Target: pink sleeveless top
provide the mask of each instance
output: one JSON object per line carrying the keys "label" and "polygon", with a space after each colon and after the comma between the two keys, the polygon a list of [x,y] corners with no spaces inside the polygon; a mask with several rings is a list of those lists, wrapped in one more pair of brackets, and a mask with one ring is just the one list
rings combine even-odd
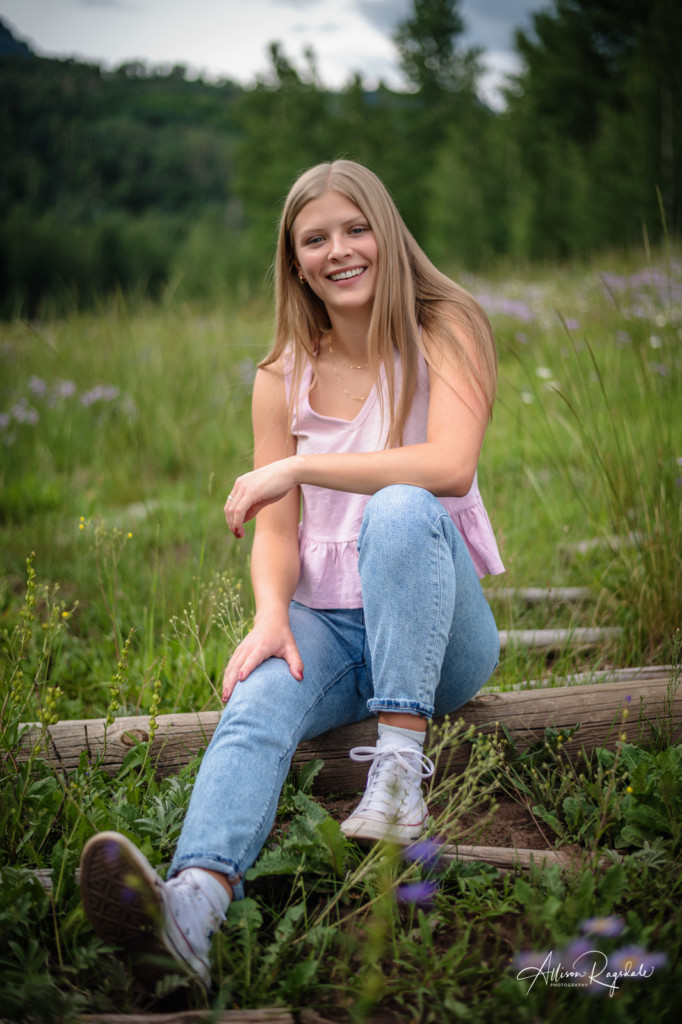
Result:
{"label": "pink sleeveless top", "polygon": [[[294,599],[309,607],[323,609],[363,607],[358,567],[357,541],[368,496],[302,484],[302,519],[299,527],[300,575]],[[388,424],[383,425],[376,386],[372,391],[355,418],[350,421],[324,416],[311,409],[308,393],[312,378],[312,367],[309,363],[304,372],[297,401],[294,406],[293,433],[298,453],[363,452],[381,450],[385,447]],[[500,574],[504,571],[490,521],[474,478],[470,492],[464,497],[443,497],[439,499],[462,535],[480,578],[488,574]],[[420,354],[415,395],[404,429],[403,445],[426,442],[430,385],[427,364]],[[395,353],[396,390],[400,388],[401,370],[399,356]],[[385,376],[382,366],[379,385],[384,389],[386,409],[388,404]],[[291,371],[284,376],[288,395],[291,387]]]}

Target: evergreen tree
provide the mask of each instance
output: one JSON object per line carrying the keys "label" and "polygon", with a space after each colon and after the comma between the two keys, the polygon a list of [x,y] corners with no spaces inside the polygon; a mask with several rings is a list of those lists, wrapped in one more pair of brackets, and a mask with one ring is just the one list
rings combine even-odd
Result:
{"label": "evergreen tree", "polygon": [[281,205],[296,176],[308,166],[333,158],[344,144],[335,132],[330,97],[320,84],[312,50],[307,53],[307,67],[301,72],[288,59],[277,42],[270,46],[270,68],[266,75],[259,78],[255,87],[243,92],[235,110],[236,123],[241,135],[235,154],[234,190],[243,207],[243,223],[256,250],[271,257]]}
{"label": "evergreen tree", "polygon": [[[668,230],[679,233],[682,228],[682,77],[680,73],[680,48],[682,44],[682,7],[674,0],[555,0],[553,7],[533,15],[534,35],[517,32],[517,46],[525,66],[511,98],[514,128],[527,173],[537,182],[536,240],[544,233],[551,253],[633,241],[640,237],[643,226],[650,235],[661,229],[658,194],[662,197]],[[569,200],[561,210],[545,202],[555,187],[555,174],[561,176]],[[580,196],[587,205],[582,211],[583,231],[575,231],[568,222],[575,212],[573,200]],[[556,154],[568,156],[564,164],[557,164]]]}

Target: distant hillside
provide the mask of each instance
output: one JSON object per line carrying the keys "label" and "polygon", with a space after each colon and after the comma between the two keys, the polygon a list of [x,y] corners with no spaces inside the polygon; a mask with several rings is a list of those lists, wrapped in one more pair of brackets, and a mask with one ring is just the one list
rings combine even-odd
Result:
{"label": "distant hillside", "polygon": [[[36,54],[0,21],[0,315],[36,315],[45,299],[60,295],[73,306],[120,288],[160,295],[169,284],[183,296],[218,294],[252,281],[259,288],[272,254],[278,211],[291,183],[303,168],[342,155],[368,165],[385,181],[411,231],[438,265],[475,271],[498,262],[582,258],[586,253],[682,236],[682,86],[676,46],[682,37],[682,5],[660,0],[623,4],[546,0],[553,10],[534,16],[535,36],[518,36],[522,68],[503,115],[481,104],[476,88],[481,69],[459,56],[459,34],[431,40],[437,53],[452,53],[434,79],[429,39],[412,39],[422,70],[412,91],[393,91],[383,84],[369,92],[360,75],[339,92],[324,88],[313,62],[298,70],[277,42],[270,46],[270,66],[253,86],[189,78],[185,68],[129,62],[114,69]],[[578,8],[604,12],[576,22],[571,12]],[[424,0],[434,10],[442,0]]]}
{"label": "distant hillside", "polygon": [[16,38],[6,24],[0,19],[0,57],[16,55],[30,57],[35,57],[36,55],[26,43]]}

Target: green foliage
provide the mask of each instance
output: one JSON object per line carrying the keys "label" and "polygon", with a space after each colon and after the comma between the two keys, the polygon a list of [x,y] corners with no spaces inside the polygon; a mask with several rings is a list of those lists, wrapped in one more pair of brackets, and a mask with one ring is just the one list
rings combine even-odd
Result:
{"label": "green foliage", "polygon": [[[528,173],[552,195],[560,182],[567,194],[570,210],[561,211],[559,203],[548,206],[538,192],[534,219],[536,226],[535,252],[549,256],[590,250],[607,238],[611,244],[632,244],[642,233],[661,238],[666,231],[680,232],[680,124],[670,115],[681,99],[674,47],[682,29],[680,6],[665,0],[630,0],[621,4],[605,0],[556,0],[553,6],[533,14],[533,34],[517,32],[517,45],[524,67],[516,83],[511,105],[512,134],[521,141],[523,162]],[[663,224],[656,195],[657,183],[666,182]],[[572,231],[570,221],[577,213],[579,220],[578,231]]]}
{"label": "green foliage", "polygon": [[627,790],[629,798],[624,805],[622,815],[624,821],[616,845],[643,847],[653,843],[659,837],[670,843],[673,850],[679,850],[682,837],[682,746],[669,747],[655,754],[632,745],[626,745],[621,752],[623,777],[629,780]]}
{"label": "green foliage", "polygon": [[456,65],[457,38],[463,33],[464,25],[459,10],[459,0],[415,0],[413,14],[400,25],[395,35],[395,40],[406,76],[412,85],[429,93],[436,93],[442,90],[452,90],[461,87],[461,78]]}
{"label": "green foliage", "polygon": [[[591,587],[608,621],[623,627],[623,644],[617,656],[621,664],[670,663],[672,639],[681,622],[682,564],[677,554],[682,544],[679,457],[680,363],[678,337],[681,322],[677,294],[677,262],[663,258],[659,264],[619,274],[601,269],[596,276],[563,274],[561,289],[540,280],[521,286],[490,284],[477,290],[484,306],[500,314],[494,319],[500,351],[500,382],[496,427],[510,442],[499,462],[491,447],[482,463],[482,475],[491,470],[490,487],[503,471],[518,504],[512,557],[516,563],[527,542],[531,561],[538,547],[537,527],[521,542],[523,507],[532,491],[556,544],[557,558],[542,576],[548,583],[568,576]],[[592,539],[583,555],[570,546],[589,535]]]}
{"label": "green foliage", "polygon": [[342,156],[364,161],[386,181],[411,231],[441,265],[493,269],[500,264],[573,257],[680,234],[680,89],[675,42],[682,32],[679,7],[670,0],[557,0],[532,16],[533,31],[516,33],[521,70],[507,91],[507,109],[493,112],[481,99],[482,55],[461,45],[465,28],[458,0],[415,0],[394,38],[409,91],[366,85],[359,74],[338,92],[325,87],[311,51],[298,69],[277,43],[271,43],[269,63],[253,87],[188,79],[184,68],[156,69],[128,63],[112,73],[73,61],[0,56],[0,132],[6,154],[0,186],[0,316],[44,316],[45,310],[83,308],[118,290],[159,299],[171,293],[190,299],[258,294],[270,265],[279,208],[293,180],[308,165]]}
{"label": "green foliage", "polygon": [[[523,804],[555,834],[562,843],[578,843],[593,854],[595,864],[604,846],[614,850],[637,848],[647,853],[665,850],[667,855],[677,858],[682,837],[682,747],[660,742],[659,736],[669,737],[672,720],[672,707],[670,703],[667,723],[656,723],[648,744],[627,742],[627,733],[623,731],[615,751],[597,748],[591,761],[583,756],[584,766],[581,771],[565,751],[564,746],[579,729],[565,730],[560,734],[554,729],[546,729],[544,742],[519,752],[507,732],[501,741],[500,750],[504,759],[498,778],[501,788]],[[673,699],[679,680],[679,662],[672,668],[670,694]],[[621,714],[621,728],[626,729],[629,713],[627,707]],[[640,722],[638,727],[642,738],[644,723]]]}
{"label": "green foliage", "polygon": [[[11,372],[1,378],[0,532],[5,556],[0,588],[2,639],[0,654],[0,967],[4,1017],[11,1020],[72,1020],[79,1014],[129,1013],[194,1004],[182,978],[169,977],[156,993],[142,993],[127,962],[95,938],[81,910],[75,874],[82,846],[95,829],[121,829],[164,873],[185,815],[197,762],[170,779],[157,779],[149,744],[136,745],[113,778],[85,754],[69,776],[44,764],[38,753],[17,757],[18,736],[27,721],[44,733],[55,719],[217,708],[223,666],[250,621],[246,549],[226,538],[221,508],[231,482],[250,462],[249,394],[254,365],[270,341],[270,308],[251,301],[189,306],[177,294],[158,305],[112,299],[98,311],[0,327],[0,346]],[[631,708],[621,724],[628,740],[573,771],[564,750],[581,732],[549,730],[536,747],[524,752],[478,737],[454,720],[430,735],[430,756],[443,766],[453,746],[471,749],[468,771],[434,786],[428,798],[438,842],[482,842],[501,795],[513,793],[544,828],[547,841],[575,851],[574,870],[535,868],[528,878],[475,863],[408,863],[393,849],[363,849],[344,839],[336,819],[311,794],[318,763],[287,782],[274,831],[249,877],[247,900],[232,905],[227,924],[215,938],[215,1009],[278,1003],[369,1020],[385,1010],[407,1020],[532,1021],[590,1014],[631,1024],[654,1012],[663,1021],[679,990],[680,753],[668,714],[648,723]],[[526,608],[491,591],[500,628],[630,623],[626,646],[548,655],[506,650],[494,681],[501,686],[665,654],[674,662],[667,709],[676,701],[680,653],[666,575],[637,568],[644,557],[673,572],[680,454],[679,275],[674,251],[668,263],[654,256],[648,270],[617,256],[605,267],[564,268],[523,278],[465,281],[490,311],[500,344],[500,395],[481,461],[480,481],[508,569],[506,586],[589,582],[596,600],[582,605]],[[568,950],[587,919],[607,915],[623,919],[619,942],[598,940],[611,955],[622,942],[668,954],[668,967],[639,982],[625,979],[614,1000],[539,985],[527,995],[511,961],[519,951]],[[594,548],[585,556],[566,553],[563,543],[647,526],[640,504],[665,525],[646,534],[646,549]],[[395,901],[398,887],[436,883],[431,906]],[[51,877],[49,894],[35,881],[37,868]]]}

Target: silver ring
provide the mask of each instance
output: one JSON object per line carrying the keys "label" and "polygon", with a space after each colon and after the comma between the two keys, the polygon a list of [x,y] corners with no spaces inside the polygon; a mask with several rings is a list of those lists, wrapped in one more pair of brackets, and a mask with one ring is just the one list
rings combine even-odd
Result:
{"label": "silver ring", "polygon": [[233,501],[235,500],[232,495],[228,495],[227,500],[229,501]]}

